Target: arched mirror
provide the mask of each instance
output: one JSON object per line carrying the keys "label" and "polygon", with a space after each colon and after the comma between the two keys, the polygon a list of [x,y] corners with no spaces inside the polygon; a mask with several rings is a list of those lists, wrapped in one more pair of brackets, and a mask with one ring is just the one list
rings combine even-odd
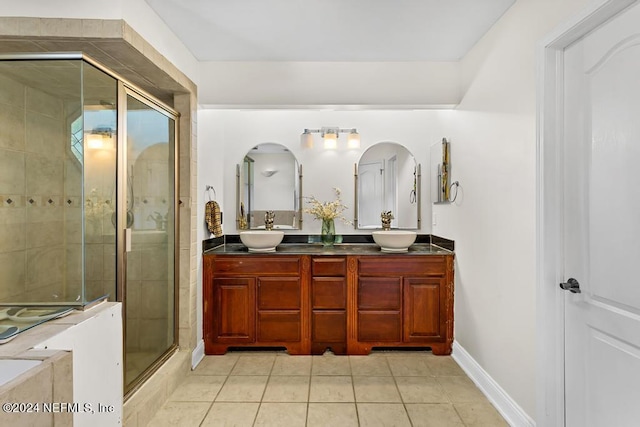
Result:
{"label": "arched mirror", "polygon": [[364,152],[355,168],[355,200],[356,212],[354,220],[355,227],[359,229],[382,229],[381,213],[391,211],[393,218],[391,222],[391,228],[404,229],[420,229],[420,164],[416,163],[414,156],[403,146],[397,143],[389,142],[381,142],[370,147]]}
{"label": "arched mirror", "polygon": [[302,174],[301,167],[295,157],[285,146],[275,143],[261,143],[253,148],[245,155],[242,165],[237,165],[237,218],[236,223],[238,229],[265,229],[265,215],[267,211],[274,211],[274,216],[273,229],[300,229],[302,218],[301,206],[302,202],[301,198]]}

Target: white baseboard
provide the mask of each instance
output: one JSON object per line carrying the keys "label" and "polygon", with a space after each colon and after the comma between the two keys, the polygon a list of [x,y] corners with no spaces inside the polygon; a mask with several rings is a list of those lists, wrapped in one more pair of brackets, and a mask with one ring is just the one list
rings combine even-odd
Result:
{"label": "white baseboard", "polygon": [[195,369],[200,362],[201,362],[205,355],[204,348],[204,341],[200,340],[198,344],[192,353],[192,369]]}
{"label": "white baseboard", "polygon": [[506,392],[475,360],[461,345],[454,341],[453,346],[452,358],[456,361],[469,377],[496,408],[498,411],[512,427],[535,427],[535,422]]}

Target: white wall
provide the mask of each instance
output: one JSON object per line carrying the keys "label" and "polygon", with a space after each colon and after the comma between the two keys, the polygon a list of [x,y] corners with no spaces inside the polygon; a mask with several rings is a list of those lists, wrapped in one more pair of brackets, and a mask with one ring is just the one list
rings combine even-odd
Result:
{"label": "white wall", "polygon": [[[352,221],[354,213],[354,165],[368,147],[378,142],[396,142],[405,146],[422,166],[422,197],[423,219],[421,233],[430,233],[429,174],[429,146],[442,139],[442,124],[447,122],[453,111],[319,111],[299,110],[295,111],[271,110],[254,111],[200,110],[199,115],[199,139],[207,143],[200,145],[198,165],[207,165],[216,158],[223,155],[222,193],[218,188],[218,196],[224,194],[222,205],[225,217],[224,230],[226,234],[236,234],[235,222],[236,190],[236,165],[240,163],[247,152],[258,143],[271,142],[279,143],[290,149],[303,167],[303,196],[313,195],[320,200],[328,201],[334,199],[333,187],[341,188],[343,201],[348,207],[345,216]],[[357,150],[340,149],[335,151],[322,150],[320,134],[314,134],[315,149],[304,150],[299,146],[300,135],[305,128],[319,128],[323,126],[356,127],[361,136],[361,148]],[[308,214],[304,214],[303,230],[293,233],[320,234],[321,223]],[[336,221],[336,232],[350,234],[369,231],[354,230],[353,226]],[[346,146],[346,134],[341,134],[338,140],[338,146]],[[203,191],[205,183],[199,180],[198,186],[199,192]],[[211,146],[224,147],[207,152]]]}
{"label": "white wall", "polygon": [[582,8],[588,0],[520,0],[512,7],[463,60],[461,73],[467,90],[447,130],[451,138],[452,181],[458,180],[461,185],[457,201],[451,205],[438,205],[433,208],[438,221],[432,233],[455,239],[456,244],[455,338],[495,381],[533,418],[536,404],[535,359],[535,235],[535,188],[536,136],[535,129],[536,93],[535,80],[536,42],[557,25]]}
{"label": "white wall", "polygon": [[[213,237],[207,229],[204,218],[205,205],[209,198],[214,199],[213,190],[208,195],[205,191],[207,185],[213,186],[217,197],[215,198],[223,212],[223,224],[224,228],[235,227],[235,210],[233,204],[225,205],[223,198],[225,188],[224,184],[225,180],[235,180],[235,170],[233,176],[224,178],[225,144],[225,134],[222,122],[212,110],[199,110],[197,119],[198,129],[197,190],[196,194],[197,200],[197,244],[200,245],[203,240]],[[202,267],[202,257],[198,257],[197,278],[197,301],[196,305],[197,315],[197,342],[200,343],[203,337]]]}
{"label": "white wall", "polygon": [[206,76],[199,85],[199,103],[212,108],[233,108],[246,105],[254,107],[328,105],[383,105],[387,106],[426,105],[453,105],[459,103],[460,95],[458,72],[459,68],[457,62],[246,62],[202,62],[201,75]]}
{"label": "white wall", "polygon": [[108,2],[101,0],[86,0],[80,1],[58,0],[34,0],[24,1],[0,0],[0,10],[3,17],[30,17],[53,18],[86,19],[123,19],[149,43],[193,81],[197,84],[199,79],[199,63],[185,46],[144,0],[112,0]]}

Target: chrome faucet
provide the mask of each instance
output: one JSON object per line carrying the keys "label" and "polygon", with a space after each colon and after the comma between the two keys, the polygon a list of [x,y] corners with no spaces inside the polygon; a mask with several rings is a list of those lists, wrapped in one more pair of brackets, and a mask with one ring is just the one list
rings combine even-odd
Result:
{"label": "chrome faucet", "polygon": [[381,212],[381,219],[382,227],[383,231],[387,231],[390,230],[391,226],[391,222],[394,218],[394,217],[391,211],[386,211]]}
{"label": "chrome faucet", "polygon": [[272,230],[273,228],[274,223],[275,215],[274,211],[266,211],[265,214],[265,229],[268,230]]}

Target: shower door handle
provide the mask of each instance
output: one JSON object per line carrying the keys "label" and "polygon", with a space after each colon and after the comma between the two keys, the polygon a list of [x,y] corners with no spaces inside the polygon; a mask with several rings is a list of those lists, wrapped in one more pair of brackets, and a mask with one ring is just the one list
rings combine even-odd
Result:
{"label": "shower door handle", "polygon": [[130,228],[126,228],[125,231],[125,252],[131,252],[132,250],[132,242],[131,244],[132,236],[132,229]]}

